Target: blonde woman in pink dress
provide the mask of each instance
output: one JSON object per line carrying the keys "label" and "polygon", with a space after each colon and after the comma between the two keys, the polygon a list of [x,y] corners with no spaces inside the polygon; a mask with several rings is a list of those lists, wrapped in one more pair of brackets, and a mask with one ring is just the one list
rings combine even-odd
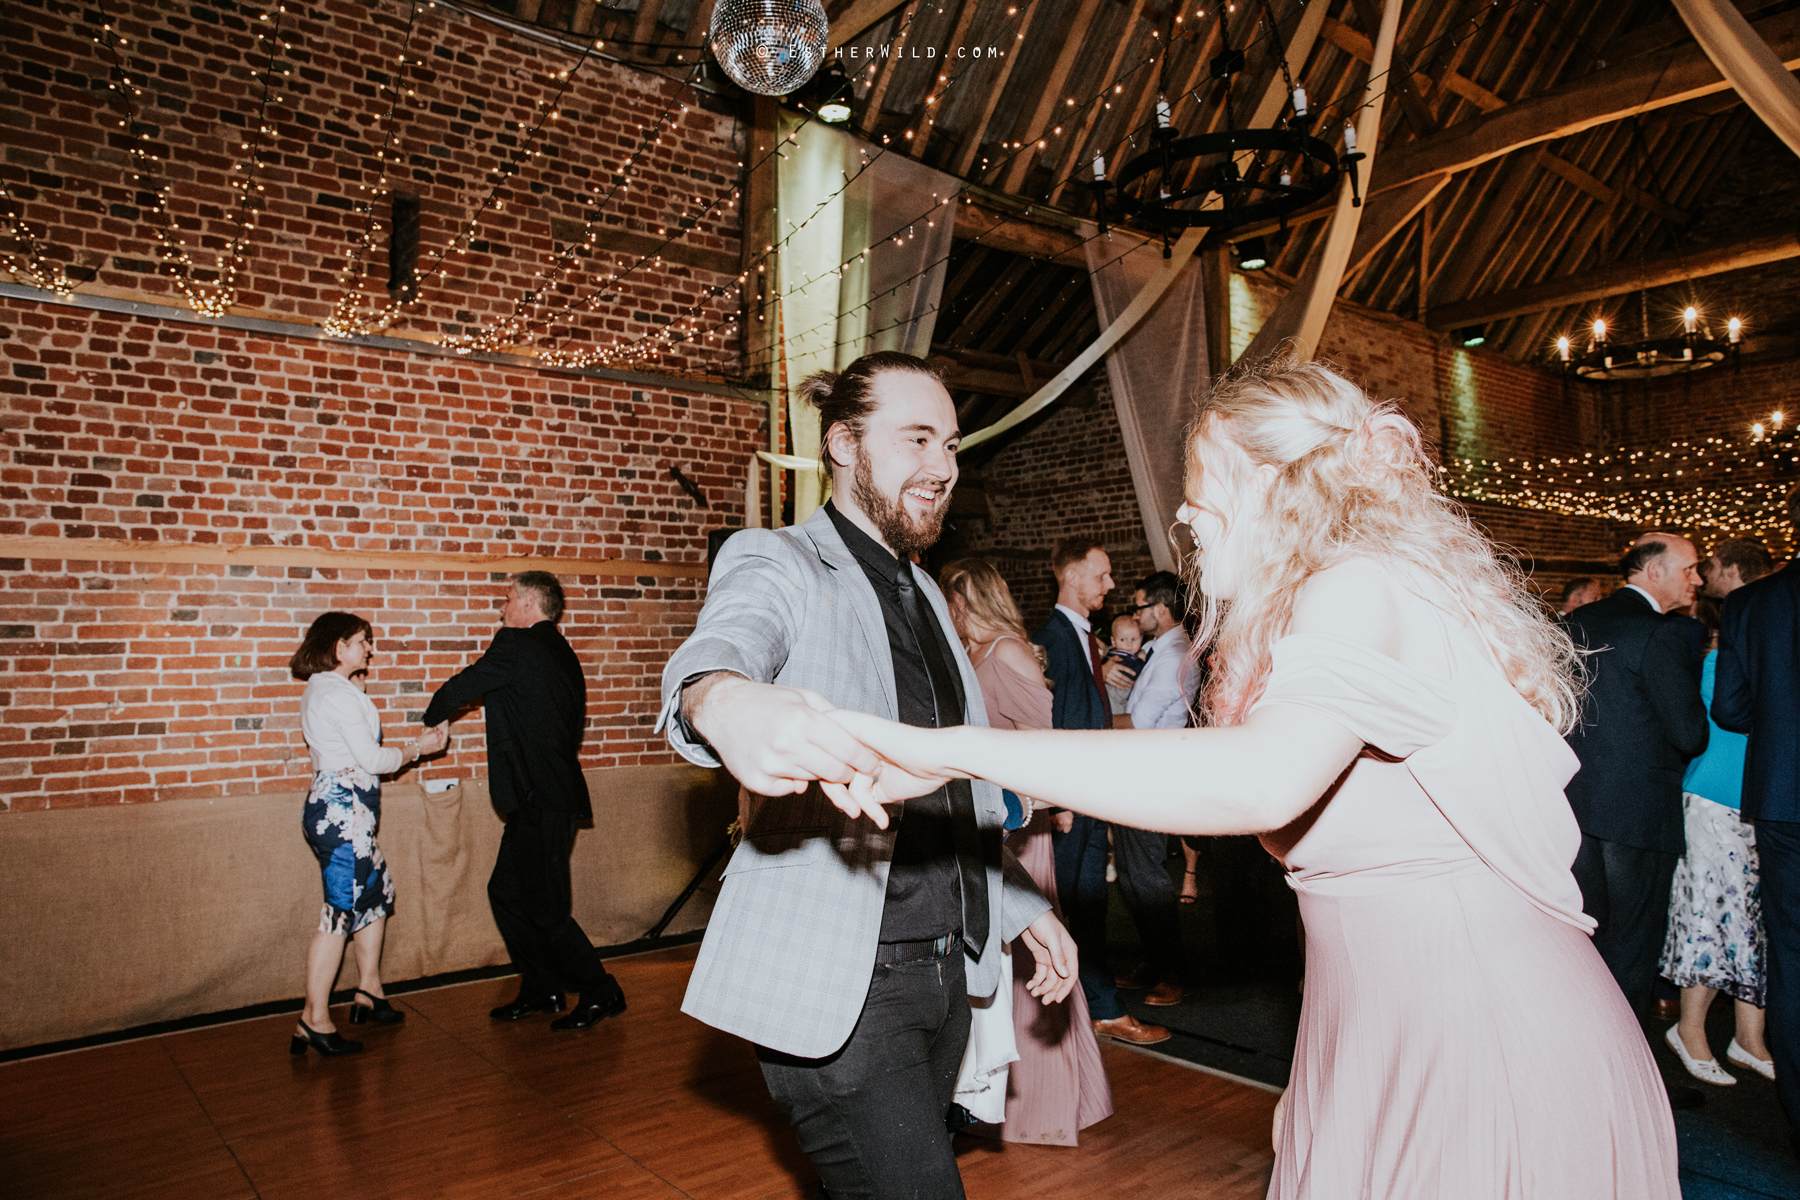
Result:
{"label": "blonde woman in pink dress", "polygon": [[883,822],[882,804],[969,775],[1107,820],[1183,834],[1258,833],[1285,865],[1306,925],[1307,985],[1290,1083],[1276,1113],[1271,1196],[1287,1200],[1675,1200],[1679,1195],[1673,1115],[1643,1034],[1595,949],[1570,869],[1580,838],[1562,789],[1578,765],[1560,736],[1578,714],[1573,647],[1457,506],[1437,490],[1415,426],[1325,367],[1278,364],[1223,382],[1203,404],[1192,431],[1183,519],[1196,534],[1198,584],[1207,601],[1197,645],[1213,644],[1203,729],[1090,733],[916,730],[850,712],[831,716],[885,759],[879,769],[828,789],[837,803]]}
{"label": "blonde woman in pink dress", "polygon": [[[1022,939],[1014,943],[1014,1023],[1019,1059],[1010,1066],[1004,1124],[978,1128],[997,1131],[1006,1142],[1077,1145],[1079,1131],[1113,1113],[1111,1093],[1081,988],[1060,1003],[1043,1006],[1026,989],[1036,964]],[[969,654],[991,726],[1004,729],[1050,729],[1052,722],[1050,693],[1005,580],[987,560],[971,558],[949,563],[938,576],[953,622]],[[1021,798],[1030,809],[1026,825],[1012,833],[1007,842],[1061,921],[1051,834],[1055,816],[1049,808]]]}

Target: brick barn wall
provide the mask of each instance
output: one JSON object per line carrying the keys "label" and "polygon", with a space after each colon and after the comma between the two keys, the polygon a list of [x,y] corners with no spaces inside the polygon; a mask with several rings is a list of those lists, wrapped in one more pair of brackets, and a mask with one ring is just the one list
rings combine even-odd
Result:
{"label": "brick barn wall", "polygon": [[[451,359],[257,335],[13,301],[5,305],[0,535],[332,549],[639,559],[650,563],[703,563],[706,529],[741,523],[746,454],[762,435],[765,410],[742,399]],[[416,720],[428,692],[487,645],[503,586],[486,574],[0,559],[0,796],[15,810],[290,788],[308,773],[296,718],[300,688],[285,666],[308,621],[330,607],[362,612],[376,623],[380,647],[369,690],[392,722]],[[661,665],[696,620],[701,594],[694,578],[572,578],[564,629],[590,669],[588,767],[674,762],[663,738],[651,734]],[[428,779],[481,772],[480,723],[459,724],[455,754],[426,766]],[[712,502],[701,511],[667,474],[677,464]]]}
{"label": "brick barn wall", "polygon": [[[459,554],[643,561],[643,577],[569,576],[564,630],[590,670],[588,768],[676,762],[652,731],[661,665],[697,619],[707,529],[742,523],[746,459],[767,437],[763,404],[675,377],[738,365],[722,327],[736,316],[743,136],[734,103],[595,55],[577,67],[577,54],[423,2],[402,64],[406,2],[328,0],[286,13],[235,316],[317,326],[332,313],[365,218],[358,203],[379,180],[390,84],[403,87],[388,184],[420,201],[419,290],[377,332],[430,341],[478,333],[519,312],[534,319],[513,342],[541,350],[625,347],[619,366],[668,373],[625,381],[408,350],[12,298],[0,299],[0,536],[61,539],[53,557],[0,557],[0,801],[11,811],[293,790],[309,773],[287,661],[310,619],[332,607],[365,613],[378,628],[370,691],[394,734],[416,719],[430,691],[484,648],[497,624],[502,576],[451,567]],[[136,182],[98,9],[22,0],[0,17],[0,176],[47,266],[66,270],[80,294],[185,307],[171,259],[159,254],[153,188],[166,183],[197,287],[208,289],[237,226],[233,179],[246,176],[267,47],[263,7],[168,0],[110,5],[145,147],[162,160],[150,182]],[[236,546],[440,555],[446,569],[124,562],[79,553],[90,538],[218,549]],[[425,779],[484,773],[479,717],[458,725],[451,754],[422,768]],[[389,200],[373,206],[380,228],[364,265],[369,305],[387,305]],[[712,503],[701,510],[668,475],[675,465]]]}
{"label": "brick barn wall", "polygon": [[[575,349],[645,338],[702,308],[701,329],[713,332],[732,318],[740,215],[733,198],[742,152],[732,105],[674,81],[605,60],[515,35],[466,15],[421,4],[409,47],[404,0],[326,0],[282,15],[275,87],[256,182],[262,209],[250,234],[239,311],[316,324],[331,314],[350,248],[365,228],[361,201],[380,180],[390,84],[408,91],[395,120],[388,185],[420,200],[419,274],[443,256],[444,275],[396,313],[389,331],[433,338],[472,333],[512,314],[529,292],[543,303],[526,311],[540,317],[585,299],[599,280],[641,264],[598,294],[596,307],[531,328]],[[49,261],[70,266],[85,292],[180,300],[170,260],[159,252],[153,189],[165,182],[200,285],[215,283],[220,254],[236,235],[238,204],[232,182],[247,175],[268,51],[254,32],[273,28],[263,5],[170,1],[111,4],[106,13],[125,37],[121,61],[138,90],[136,120],[160,178],[134,184],[121,100],[113,91],[99,10],[44,0],[18,0],[6,6],[0,66],[6,99],[0,101],[0,175]],[[664,367],[719,368],[722,350],[703,341],[658,352]],[[365,264],[371,301],[388,304],[385,231]],[[565,275],[544,280],[567,247],[594,240]],[[661,260],[650,251],[685,230]],[[374,215],[386,227],[390,204],[382,198]],[[493,183],[507,183],[483,209]]]}

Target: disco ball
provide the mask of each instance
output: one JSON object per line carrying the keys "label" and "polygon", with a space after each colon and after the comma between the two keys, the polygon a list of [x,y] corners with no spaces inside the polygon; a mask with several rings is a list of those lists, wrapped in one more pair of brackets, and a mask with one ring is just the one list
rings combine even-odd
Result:
{"label": "disco ball", "polygon": [[807,82],[822,64],[828,48],[829,20],[820,0],[720,0],[713,12],[708,38],[713,54],[726,74],[744,89],[761,95],[785,95]]}

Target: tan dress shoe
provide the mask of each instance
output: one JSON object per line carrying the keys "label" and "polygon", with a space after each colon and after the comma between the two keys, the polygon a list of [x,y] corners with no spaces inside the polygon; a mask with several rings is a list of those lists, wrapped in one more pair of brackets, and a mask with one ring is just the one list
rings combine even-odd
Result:
{"label": "tan dress shoe", "polygon": [[1120,1041],[1136,1045],[1154,1045],[1168,1040],[1173,1036],[1167,1028],[1140,1023],[1129,1014],[1107,1020],[1094,1020],[1092,1024],[1096,1036]]}
{"label": "tan dress shoe", "polygon": [[1180,1003],[1184,996],[1184,990],[1181,985],[1165,981],[1158,984],[1149,990],[1142,1000],[1144,1004],[1154,1006],[1172,1006]]}

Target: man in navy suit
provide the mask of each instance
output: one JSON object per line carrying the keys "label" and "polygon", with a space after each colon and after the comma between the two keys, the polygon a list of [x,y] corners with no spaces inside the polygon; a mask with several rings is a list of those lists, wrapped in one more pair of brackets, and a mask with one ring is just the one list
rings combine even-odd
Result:
{"label": "man in navy suit", "polygon": [[[1767,1038],[1776,1066],[1776,1088],[1800,1154],[1800,570],[1791,562],[1782,569],[1730,592],[1724,607],[1711,716],[1722,728],[1749,735],[1741,807],[1743,819],[1753,822],[1761,871],[1760,893],[1767,940]],[[1788,496],[1789,515],[1800,523],[1800,486]]]}
{"label": "man in navy suit", "polygon": [[[1110,706],[1100,674],[1101,652],[1089,615],[1100,608],[1113,585],[1108,555],[1100,542],[1086,538],[1063,538],[1052,549],[1051,567],[1058,583],[1057,609],[1032,639],[1046,651],[1053,704],[1053,726],[1058,729],[1095,730],[1111,727]],[[1125,1011],[1106,961],[1107,862],[1107,825],[1083,814],[1060,814],[1069,826],[1054,834],[1058,896],[1079,953],[1079,976],[1097,1035],[1142,1045],[1165,1041],[1171,1036],[1167,1029],[1138,1022]]]}
{"label": "man in navy suit", "polygon": [[1609,597],[1573,611],[1566,626],[1577,646],[1586,650],[1590,683],[1580,725],[1567,736],[1582,765],[1565,790],[1583,835],[1573,868],[1587,913],[1598,921],[1593,941],[1634,1010],[1642,1014],[1650,1000],[1666,930],[1670,886],[1677,861],[1685,848],[1681,787],[1686,761],[1704,750],[1710,732],[1700,694],[1700,669],[1679,627],[1663,615],[1692,603],[1699,583],[1697,550],[1686,538],[1650,533],[1631,547],[1619,565],[1625,585]]}

